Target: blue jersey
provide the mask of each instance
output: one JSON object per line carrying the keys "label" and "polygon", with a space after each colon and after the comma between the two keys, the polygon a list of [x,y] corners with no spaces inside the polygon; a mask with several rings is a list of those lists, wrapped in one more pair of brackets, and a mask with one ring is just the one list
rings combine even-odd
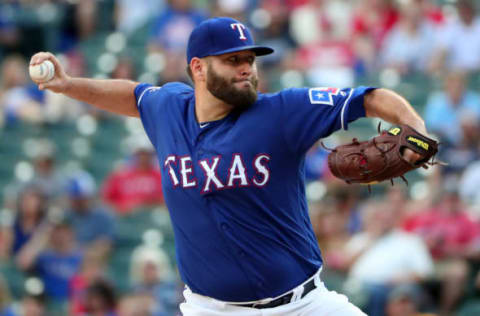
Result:
{"label": "blue jersey", "polygon": [[347,128],[348,123],[365,115],[363,96],[370,88],[360,87],[355,89],[317,88],[286,89],[274,94],[259,94],[257,101],[245,112],[232,111],[223,119],[199,125],[196,119],[194,91],[190,86],[180,83],[169,83],[161,87],[139,84],[135,90],[138,109],[146,132],[155,147],[162,170],[164,195],[170,213],[175,236],[177,261],[181,277],[193,292],[225,301],[250,301],[277,296],[297,286],[314,274],[322,265],[321,255],[309,218],[304,183],[304,157],[307,150],[318,140],[341,128]]}

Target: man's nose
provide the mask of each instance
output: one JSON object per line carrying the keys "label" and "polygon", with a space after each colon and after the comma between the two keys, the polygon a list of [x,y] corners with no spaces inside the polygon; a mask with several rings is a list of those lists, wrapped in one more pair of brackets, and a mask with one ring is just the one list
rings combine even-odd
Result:
{"label": "man's nose", "polygon": [[246,62],[245,62],[240,65],[240,73],[242,77],[247,76],[249,76],[252,72],[252,65],[250,63]]}

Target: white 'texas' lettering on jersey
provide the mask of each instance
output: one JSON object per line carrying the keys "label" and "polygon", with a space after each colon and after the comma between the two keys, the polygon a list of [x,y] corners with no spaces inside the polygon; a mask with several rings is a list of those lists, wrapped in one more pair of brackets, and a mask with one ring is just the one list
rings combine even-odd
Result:
{"label": "white 'texas' lettering on jersey", "polygon": [[233,157],[232,164],[229,170],[228,187],[234,187],[234,181],[236,180],[240,180],[240,182],[239,186],[247,186],[249,185],[245,171],[245,165],[244,165],[240,154],[234,154]]}
{"label": "white 'texas' lettering on jersey", "polygon": [[193,173],[192,163],[192,159],[188,156],[185,156],[180,158],[180,162],[181,170],[180,172],[182,176],[182,186],[185,188],[191,187],[195,187],[197,183],[195,179],[191,181],[189,181],[189,175]]}
{"label": "white 'texas' lettering on jersey", "polygon": [[[223,158],[219,155],[212,158],[203,159],[198,161],[198,165],[206,176],[202,188],[201,193],[208,193],[217,190],[238,187],[245,187],[252,184],[258,187],[263,187],[270,181],[270,171],[268,164],[271,158],[266,154],[260,154],[256,155],[252,162],[253,169],[255,173],[252,177],[248,177],[246,166],[240,153],[236,153],[232,155],[230,167],[226,171],[226,178],[224,183],[218,174],[220,162]],[[174,188],[180,185],[184,188],[192,188],[197,186],[197,180],[194,176],[194,167],[191,156],[185,156],[179,157],[175,155],[168,155],[164,162],[164,166],[167,170]],[[178,167],[181,180],[180,182],[176,173],[177,164],[177,158],[180,162]]]}
{"label": "white 'texas' lettering on jersey", "polygon": [[168,172],[174,186],[175,187],[179,185],[179,181],[172,167],[172,163],[176,165],[176,156],[172,155],[171,155],[167,157],[164,163],[164,167],[168,167]]}
{"label": "white 'texas' lettering on jersey", "polygon": [[268,164],[263,165],[261,160],[265,160],[267,164],[269,161],[270,161],[270,157],[268,155],[264,154],[260,154],[255,158],[253,163],[254,167],[257,171],[257,173],[262,175],[264,179],[260,180],[257,180],[255,176],[254,178],[253,176],[252,181],[255,185],[260,187],[265,185],[269,180],[270,176],[270,172],[267,167],[267,165]]}
{"label": "white 'texas' lettering on jersey", "polygon": [[213,161],[211,165],[212,166],[208,165],[208,160],[206,159],[199,161],[199,163],[205,173],[206,179],[205,183],[202,190],[202,194],[210,191],[210,183],[214,183],[217,189],[221,189],[225,187],[224,186],[220,180],[218,178],[216,174],[216,170],[218,163],[220,160],[220,156],[218,156],[213,158]]}

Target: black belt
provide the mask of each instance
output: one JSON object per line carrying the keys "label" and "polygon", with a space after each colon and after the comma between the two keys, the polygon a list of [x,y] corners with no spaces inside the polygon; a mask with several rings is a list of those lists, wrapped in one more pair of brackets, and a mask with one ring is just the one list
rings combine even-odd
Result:
{"label": "black belt", "polygon": [[[291,291],[274,300],[263,304],[259,303],[237,304],[233,304],[236,306],[255,308],[261,309],[268,308],[272,308],[286,304],[290,303],[294,294],[294,291]],[[313,279],[304,284],[303,287],[304,289],[301,298],[305,297],[311,291],[316,288],[315,282],[315,278],[313,278]]]}

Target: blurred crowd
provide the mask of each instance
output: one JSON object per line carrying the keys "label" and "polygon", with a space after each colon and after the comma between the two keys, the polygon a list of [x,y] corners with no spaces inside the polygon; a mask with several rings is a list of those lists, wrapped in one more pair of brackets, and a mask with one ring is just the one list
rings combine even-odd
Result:
{"label": "blurred crowd", "polygon": [[[436,159],[447,163],[414,174],[409,187],[397,180],[393,187],[378,185],[370,195],[365,187],[345,185],[332,177],[325,163],[328,152],[320,146],[313,147],[306,155],[307,194],[311,205],[312,223],[325,260],[322,276],[328,287],[346,294],[369,315],[407,316],[420,315],[480,315],[480,136],[480,4],[472,0],[55,0],[2,0],[0,4],[0,153],[4,154],[5,135],[11,130],[46,129],[68,123],[87,134],[94,124],[99,130],[113,121],[123,120],[66,97],[39,90],[28,77],[28,59],[37,51],[50,51],[56,54],[72,76],[130,79],[159,85],[171,81],[190,82],[186,73],[185,48],[191,30],[209,16],[232,16],[250,26],[257,42],[275,48],[275,54],[258,59],[261,91],[268,92],[295,86],[330,86],[343,87],[365,84],[388,87],[406,95],[422,94],[413,104],[424,118],[430,133],[442,143]],[[58,159],[63,153],[53,139],[36,139],[35,151],[26,144],[32,170],[28,178],[17,171],[1,183],[0,244],[0,316],[92,315],[144,316],[177,315],[183,287],[175,269],[175,260],[158,236],[134,244],[128,252],[118,239],[119,222],[135,223],[134,216],[145,208],[168,216],[161,190],[161,177],[153,149],[132,121],[123,119],[135,137],[117,159],[119,163],[110,162],[106,176],[100,176],[86,166],[62,166]],[[124,260],[127,285],[119,289],[117,275],[111,271],[113,257]],[[19,281],[11,276],[16,273],[25,277],[20,291],[13,291]],[[331,146],[345,141],[341,136],[326,140]],[[353,124],[348,134],[366,131]],[[124,142],[118,134],[106,142]]]}

